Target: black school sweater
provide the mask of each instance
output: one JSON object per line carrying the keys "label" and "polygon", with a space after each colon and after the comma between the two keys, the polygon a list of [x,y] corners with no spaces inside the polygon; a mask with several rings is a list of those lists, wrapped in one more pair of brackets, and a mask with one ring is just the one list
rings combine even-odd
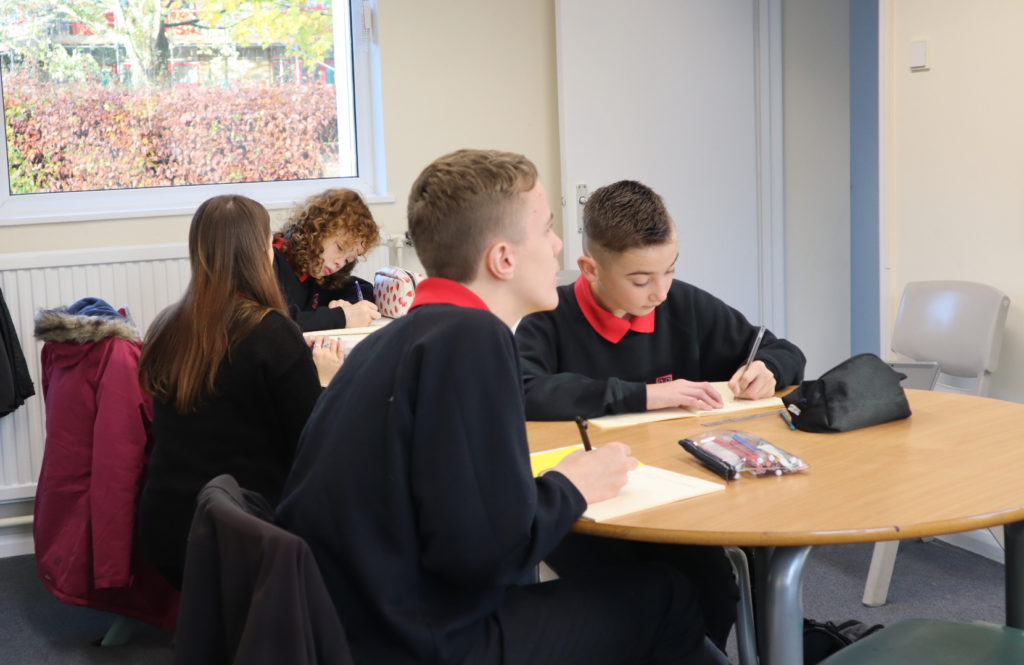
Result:
{"label": "black school sweater", "polygon": [[140,502],[139,527],[143,557],[158,567],[172,583],[180,585],[178,577],[183,566],[187,536],[199,490],[213,477],[226,473],[233,475],[242,487],[261,493],[273,506],[277,502],[292,461],[299,435],[321,391],[315,365],[295,323],[278,312],[269,312],[247,337],[238,342],[221,363],[215,379],[215,395],[203,397],[196,411],[182,415],[170,404],[155,398],[153,412],[154,448]]}
{"label": "black school sweater", "polygon": [[373,285],[365,280],[351,275],[339,289],[327,289],[318,284],[314,278],[301,279],[291,267],[283,253],[274,247],[274,268],[278,283],[284,296],[291,316],[299,325],[303,332],[345,328],[347,323],[343,307],[330,308],[329,303],[334,300],[344,300],[353,304],[359,301],[357,283],[363,299],[374,301]]}
{"label": "black school sweater", "polygon": [[[309,542],[347,633],[356,663],[399,665],[456,662],[481,635],[485,619],[501,605],[506,589],[520,581],[562,538],[586,508],[582,495],[563,475],[553,472],[534,480],[529,465],[519,365],[514,339],[508,327],[488,311],[446,304],[421,305],[358,344],[318,403],[302,436],[298,454],[277,513],[279,523]],[[465,289],[451,281],[426,279],[417,290],[417,302],[439,281]]]}
{"label": "black school sweater", "polygon": [[[654,333],[629,332],[616,344],[601,337],[584,316],[576,299],[573,284],[559,287],[559,304],[554,310],[528,315],[518,324],[515,334],[522,360],[527,420],[564,420],[646,410],[646,385],[660,380],[725,381],[745,362],[758,330],[741,313],[705,291],[675,279],[664,302],[656,308]],[[766,331],[755,359],[762,360],[775,375],[777,389],[801,382],[806,358],[795,345]]]}

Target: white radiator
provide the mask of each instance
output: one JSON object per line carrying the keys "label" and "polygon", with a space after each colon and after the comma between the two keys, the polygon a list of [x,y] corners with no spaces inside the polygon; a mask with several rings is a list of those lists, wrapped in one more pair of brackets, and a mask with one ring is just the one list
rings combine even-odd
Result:
{"label": "white radiator", "polygon": [[[180,298],[191,277],[186,244],[171,244],[64,251],[0,254],[0,284],[25,356],[36,392],[24,405],[0,420],[0,503],[33,498],[43,455],[45,436],[44,410],[40,382],[40,351],[43,344],[34,340],[34,318],[39,308],[65,306],[87,296],[102,298],[116,308],[126,305],[133,319],[143,333],[159,311]],[[374,271],[389,264],[390,249],[383,242],[366,255],[353,272],[372,282]]]}

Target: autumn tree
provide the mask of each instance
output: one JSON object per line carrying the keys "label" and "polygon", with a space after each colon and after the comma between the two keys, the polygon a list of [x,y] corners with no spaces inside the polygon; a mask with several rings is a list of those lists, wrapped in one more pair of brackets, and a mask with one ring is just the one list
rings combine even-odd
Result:
{"label": "autumn tree", "polygon": [[[53,55],[55,46],[50,35],[55,26],[77,23],[105,43],[123,49],[134,86],[141,87],[160,83],[166,79],[172,43],[176,39],[200,44],[223,55],[231,55],[237,45],[282,45],[288,54],[301,59],[310,67],[323,62],[333,49],[332,0],[321,0],[316,7],[306,0],[84,0],[0,0],[0,43],[6,44],[25,63],[67,62]],[[347,2],[338,10],[346,11]]]}

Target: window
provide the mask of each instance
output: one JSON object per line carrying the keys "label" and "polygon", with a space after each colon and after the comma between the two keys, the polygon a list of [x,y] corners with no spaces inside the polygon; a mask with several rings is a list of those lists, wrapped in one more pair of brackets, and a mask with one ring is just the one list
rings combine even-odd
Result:
{"label": "window", "polygon": [[316,191],[339,186],[357,189],[369,200],[380,200],[385,190],[379,99],[379,68],[374,30],[375,0],[27,0],[0,0],[0,71],[5,128],[0,143],[0,224],[189,214],[208,196],[230,192],[251,196],[270,208],[286,207]]}

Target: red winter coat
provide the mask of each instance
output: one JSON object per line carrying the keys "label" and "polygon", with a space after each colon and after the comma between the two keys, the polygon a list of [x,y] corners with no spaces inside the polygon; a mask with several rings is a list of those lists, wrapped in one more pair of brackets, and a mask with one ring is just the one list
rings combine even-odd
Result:
{"label": "red winter coat", "polygon": [[36,321],[36,336],[46,342],[42,351],[42,387],[46,412],[46,443],[36,496],[33,530],[38,569],[44,585],[61,601],[134,617],[167,629],[175,627],[179,594],[156,571],[133,555],[133,538],[136,510],[152,445],[151,425],[152,411],[151,399],[142,391],[137,374],[140,347],[135,330],[124,319],[75,315],[60,309],[41,311]]}

